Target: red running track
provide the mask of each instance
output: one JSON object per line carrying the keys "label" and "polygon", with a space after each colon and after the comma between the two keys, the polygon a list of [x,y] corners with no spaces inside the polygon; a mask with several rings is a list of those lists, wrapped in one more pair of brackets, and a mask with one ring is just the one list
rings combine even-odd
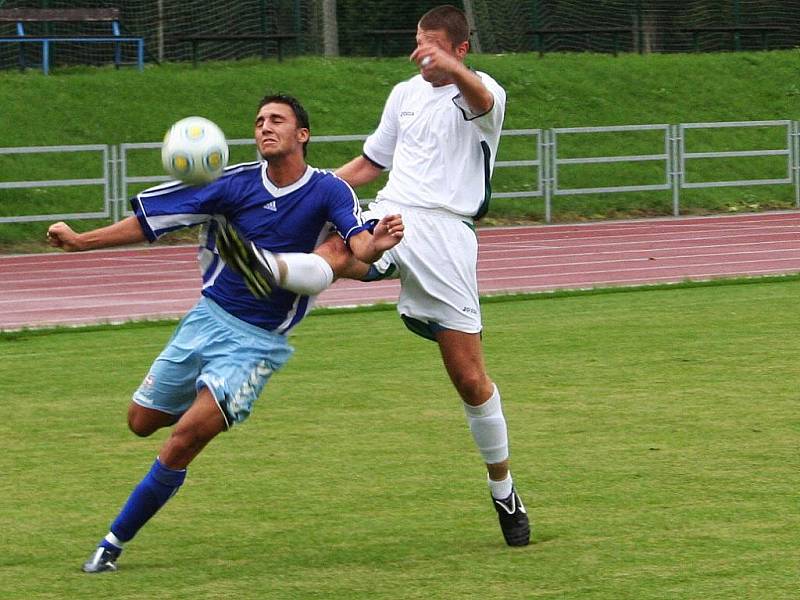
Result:
{"label": "red running track", "polygon": [[[482,295],[647,284],[741,276],[800,273],[800,211],[785,212],[715,217],[683,218],[583,224],[479,229],[480,247],[478,277]],[[117,249],[78,254],[13,255],[0,257],[0,330],[59,325],[71,325],[175,317],[187,311],[199,297],[200,279],[193,246],[158,246],[142,249]],[[337,282],[319,298],[318,306],[344,306],[396,301],[399,288],[398,281],[363,283],[345,280]]]}

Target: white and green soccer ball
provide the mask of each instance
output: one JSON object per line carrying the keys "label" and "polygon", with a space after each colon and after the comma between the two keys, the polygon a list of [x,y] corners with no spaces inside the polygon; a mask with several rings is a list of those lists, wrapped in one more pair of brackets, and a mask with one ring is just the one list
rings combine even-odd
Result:
{"label": "white and green soccer ball", "polygon": [[190,185],[202,185],[212,182],[221,175],[228,162],[229,151],[224,133],[215,123],[203,117],[191,116],[178,121],[170,127],[165,136],[162,147],[162,165],[169,175]]}

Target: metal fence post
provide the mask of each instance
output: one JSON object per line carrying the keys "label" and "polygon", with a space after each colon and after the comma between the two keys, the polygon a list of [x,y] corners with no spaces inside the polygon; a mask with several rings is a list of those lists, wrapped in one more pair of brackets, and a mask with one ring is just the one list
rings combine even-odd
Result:
{"label": "metal fence post", "polygon": [[118,217],[120,220],[124,218],[127,198],[126,197],[126,191],[123,186],[123,171],[124,163],[121,145],[117,145],[116,148],[115,172],[117,181],[116,192],[118,212]]}
{"label": "metal fence post", "polygon": [[[127,159],[126,144],[121,144],[119,152],[119,180],[118,191],[119,189],[118,198],[124,198],[127,194]],[[120,206],[120,213],[124,215],[124,210]]]}
{"label": "metal fence post", "polygon": [[680,216],[680,191],[683,171],[682,167],[683,163],[682,146],[682,137],[680,133],[680,126],[676,125],[671,125],[669,130],[670,142],[670,147],[669,151],[670,159],[670,171],[669,176],[672,192],[673,216]]}
{"label": "metal fence post", "polygon": [[795,206],[800,208],[800,121],[793,121],[791,128],[792,133],[790,135],[791,139],[790,146],[791,157],[790,162],[792,164],[795,195]]}
{"label": "metal fence post", "polygon": [[109,157],[106,170],[108,179],[106,186],[110,191],[111,213],[112,221],[116,222],[120,220],[119,213],[118,177],[117,169],[118,167],[117,159],[118,153],[118,147],[112,144],[109,148]]}
{"label": "metal fence post", "polygon": [[551,223],[553,189],[552,180],[554,154],[552,144],[554,133],[550,128],[542,131],[541,148],[541,158],[543,170],[543,178],[542,182],[543,186],[545,210],[545,223]]}
{"label": "metal fence post", "polygon": [[537,168],[538,186],[538,190],[546,206],[546,184],[545,180],[546,172],[546,156],[545,143],[544,143],[547,130],[540,130],[539,134],[537,137],[537,156],[538,164]]}

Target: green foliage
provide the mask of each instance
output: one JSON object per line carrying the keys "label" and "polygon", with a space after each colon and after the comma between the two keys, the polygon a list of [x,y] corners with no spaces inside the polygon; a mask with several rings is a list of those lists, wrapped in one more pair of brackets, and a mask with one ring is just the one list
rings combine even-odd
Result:
{"label": "green foliage", "polygon": [[293,598],[553,598],[599,600],[688,598],[782,600],[797,597],[800,524],[796,508],[798,435],[796,359],[800,350],[795,310],[800,281],[540,296],[485,303],[485,345],[488,370],[500,385],[511,434],[513,471],[534,522],[533,545],[523,549],[505,548],[489,501],[481,461],[472,444],[457,397],[445,377],[436,346],[405,331],[393,311],[341,312],[310,317],[293,338],[297,354],[268,384],[250,421],[215,440],[190,467],[186,485],[124,551],[118,574],[82,575],[78,569],[153,459],[167,433],[136,439],[123,423],[129,397],[175,324],[150,324],[0,335],[0,392],[9,405],[0,427],[0,471],[3,475],[0,587],[4,599],[115,597],[119,599]]}

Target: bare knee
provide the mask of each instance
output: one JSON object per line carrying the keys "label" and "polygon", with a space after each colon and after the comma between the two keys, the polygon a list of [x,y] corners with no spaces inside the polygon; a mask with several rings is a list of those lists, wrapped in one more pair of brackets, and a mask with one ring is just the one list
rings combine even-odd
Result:
{"label": "bare knee", "polygon": [[449,329],[444,329],[436,333],[436,338],[439,345],[446,370],[451,380],[464,402],[473,406],[481,405],[490,398],[494,390],[493,385],[486,372],[483,359],[480,334],[463,332]]}
{"label": "bare knee", "polygon": [[138,416],[133,416],[129,414],[128,417],[128,426],[131,432],[140,437],[147,437],[149,436],[159,429],[159,427],[154,426],[140,417]]}
{"label": "bare knee", "polygon": [[475,406],[482,404],[491,397],[493,390],[491,381],[485,373],[475,370],[467,370],[451,374],[451,378],[452,382],[462,399],[468,404]]}
{"label": "bare knee", "polygon": [[129,429],[136,435],[140,437],[148,437],[160,428],[171,425],[177,420],[177,416],[150,409],[145,408],[135,403],[131,403],[128,410],[127,420]]}
{"label": "bare knee", "polygon": [[369,266],[357,260],[349,249],[345,245],[340,236],[336,235],[331,235],[313,251],[326,260],[331,267],[336,278],[343,278],[358,279],[362,277],[368,272]]}
{"label": "bare knee", "polygon": [[132,405],[129,408],[127,418],[128,426],[131,432],[140,437],[147,437],[156,431],[156,428],[152,427],[146,418],[138,411],[134,407],[138,405]]}

